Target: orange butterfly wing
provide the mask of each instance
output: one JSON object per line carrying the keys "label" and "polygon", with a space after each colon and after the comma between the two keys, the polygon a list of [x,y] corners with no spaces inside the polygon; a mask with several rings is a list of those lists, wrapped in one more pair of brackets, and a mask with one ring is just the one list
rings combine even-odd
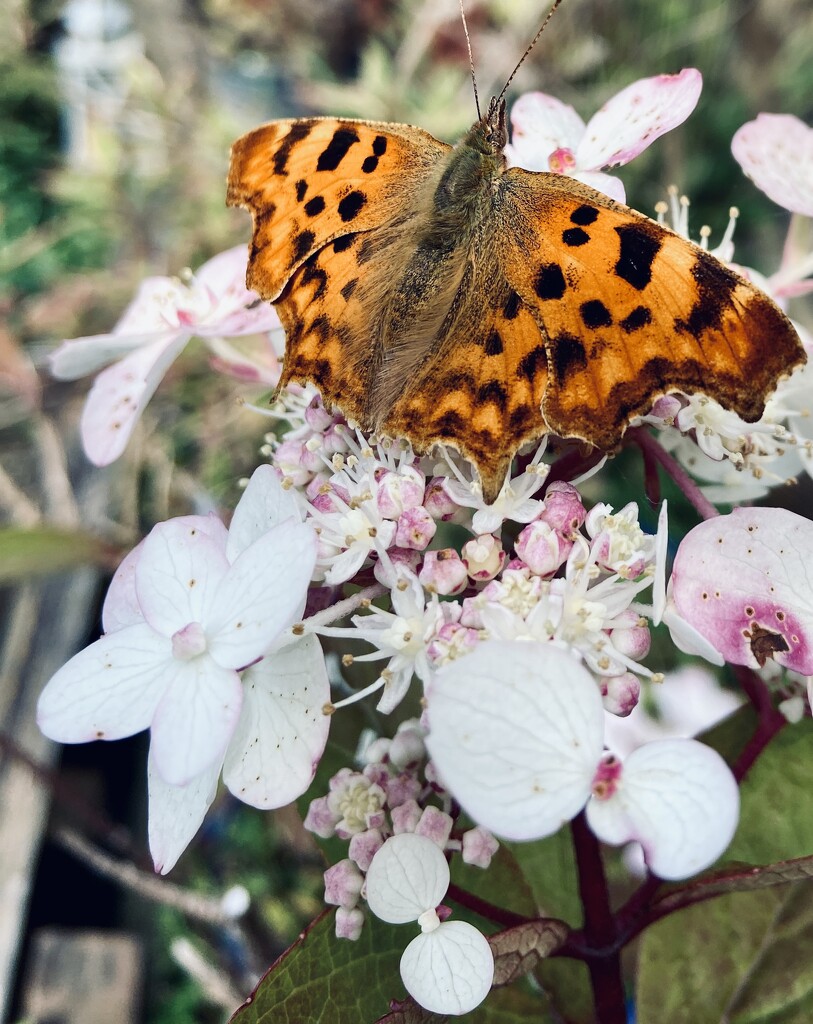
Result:
{"label": "orange butterfly wing", "polygon": [[510,283],[535,313],[547,341],[549,378],[541,409],[551,430],[563,436],[581,438],[607,451],[616,447],[631,417],[648,412],[655,398],[670,391],[703,392],[750,423],[758,419],[778,379],[804,361],[804,352],[793,327],[776,305],[763,293],[699,247],[640,214],[569,178],[512,168],[502,177],[511,200],[499,238],[503,246],[502,266]]}
{"label": "orange butterfly wing", "polygon": [[246,134],[233,144],[227,192],[227,204],[248,208],[254,220],[247,284],[265,298],[276,302],[294,272],[315,252],[339,236],[380,227],[402,217],[419,180],[428,176],[450,148],[422,130],[408,125],[329,118],[272,121]]}

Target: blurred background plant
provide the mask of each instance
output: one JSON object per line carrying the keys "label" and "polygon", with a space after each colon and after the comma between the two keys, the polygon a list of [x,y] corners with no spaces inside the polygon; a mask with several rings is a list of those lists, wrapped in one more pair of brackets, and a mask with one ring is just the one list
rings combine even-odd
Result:
{"label": "blurred background plant", "polygon": [[[78,448],[76,426],[86,385],[57,384],[47,378],[46,355],[62,338],[108,331],[145,275],[176,274],[249,237],[248,217],[223,205],[228,146],[238,134],[265,119],[316,112],[416,123],[450,142],[474,120],[467,52],[456,0],[131,0],[3,0],[0,28],[0,511],[6,526],[0,538],[0,638],[6,643],[3,676],[11,694],[3,711],[3,771],[34,757],[45,788],[55,790],[60,814],[102,847],[144,862],[142,740],[65,752],[61,776],[49,769],[55,753],[30,728],[32,700],[48,675],[37,656],[48,646],[59,665],[93,633],[104,575],[154,522],[180,512],[234,505],[238,481],[255,466],[264,424],[234,403],[234,383],[214,374],[192,349],[172,369],[123,460],[102,472],[87,466]],[[588,118],[610,95],[637,78],[696,65],[704,74],[704,90],[696,113],[622,172],[630,203],[648,213],[672,183],[691,196],[693,235],[707,222],[719,238],[733,204],[743,210],[735,238],[738,261],[766,270],[776,265],[787,218],[742,176],[728,149],[733,131],[760,111],[790,112],[813,121],[813,8],[804,0],[567,0],[514,81],[513,96],[532,88],[555,94]],[[30,929],[50,924],[123,925],[139,932],[149,952],[144,1021],[181,1023],[221,1020],[235,991],[244,996],[250,978],[285,947],[320,907],[321,861],[292,813],[261,814],[225,798],[172,877],[190,891],[216,896],[238,883],[250,892],[253,908],[237,932],[219,933],[175,907],[113,894],[133,891],[123,880],[102,884],[87,852],[66,842],[54,815],[35,878],[33,874],[48,803],[41,800],[14,869],[0,861],[6,879],[22,872],[16,933],[4,946],[9,979],[31,881]],[[471,0],[466,4],[481,97],[497,91],[546,13],[539,0]],[[76,570],[95,567],[77,602]],[[0,832],[25,831],[6,809]],[[76,806],[111,816],[90,826]],[[78,611],[75,619],[62,621],[66,600]],[[229,982],[218,990],[206,965]],[[26,996],[18,980],[16,1006],[22,1013]],[[172,939],[193,940],[194,950],[170,944]],[[8,808],[9,782],[4,778],[1,807]],[[58,651],[52,622],[63,621]]]}

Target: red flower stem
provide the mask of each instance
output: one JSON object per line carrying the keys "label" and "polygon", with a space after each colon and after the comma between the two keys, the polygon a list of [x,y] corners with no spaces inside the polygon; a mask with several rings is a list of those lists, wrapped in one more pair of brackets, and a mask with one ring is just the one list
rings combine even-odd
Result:
{"label": "red flower stem", "polygon": [[584,913],[584,958],[589,971],[594,998],[596,1024],[626,1024],[627,1019],[620,953],[616,946],[616,924],[610,907],[608,887],[598,841],[588,827],[583,811],[570,823],[576,857],[580,892]]}
{"label": "red flower stem", "polygon": [[447,892],[448,897],[457,903],[478,914],[486,920],[491,921],[504,927],[513,927],[529,923],[537,919],[533,917],[527,917],[494,905],[452,883]]}
{"label": "red flower stem", "polygon": [[650,458],[658,462],[672,479],[703,519],[714,518],[720,514],[716,508],[702,493],[697,483],[679,463],[665,450],[651,433],[646,428],[633,428],[627,432],[627,440],[638,445],[645,459]]}

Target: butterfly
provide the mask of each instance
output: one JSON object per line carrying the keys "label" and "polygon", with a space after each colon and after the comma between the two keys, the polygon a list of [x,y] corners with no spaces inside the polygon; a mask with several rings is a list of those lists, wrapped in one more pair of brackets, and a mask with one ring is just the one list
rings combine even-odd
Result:
{"label": "butterfly", "polygon": [[440,444],[453,446],[477,467],[486,503],[496,500],[517,450],[548,433],[580,440],[607,452],[616,449],[632,418],[648,412],[656,398],[672,391],[706,394],[750,423],[759,419],[778,380],[806,359],[790,321],[766,295],[701,248],[645,216],[566,176],[508,167],[502,151],[507,141],[505,100],[498,97],[454,148],[412,125],[334,118],[308,118],[272,121],[244,135],[233,145],[226,202],[249,209],[253,218],[247,286],[276,304],[287,336],[281,388],[291,382],[316,384],[325,400],[370,433],[408,439],[419,452]]}

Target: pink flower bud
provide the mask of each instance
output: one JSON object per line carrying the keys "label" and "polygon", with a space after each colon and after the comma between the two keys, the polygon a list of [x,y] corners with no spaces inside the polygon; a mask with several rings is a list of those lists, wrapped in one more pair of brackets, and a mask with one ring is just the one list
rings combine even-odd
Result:
{"label": "pink flower bud", "polygon": [[386,789],[387,795],[387,804],[391,811],[395,808],[410,800],[416,799],[420,793],[422,787],[420,781],[412,774],[404,772],[389,779]]}
{"label": "pink flower bud", "polygon": [[535,573],[541,576],[550,575],[556,571],[561,563],[560,552],[560,539],[555,530],[548,524],[540,520],[535,520],[522,530],[517,539],[515,546],[516,552],[526,565]]}
{"label": "pink flower bud", "polygon": [[651,643],[651,635],[645,619],[638,617],[634,612],[630,615],[633,619],[629,626],[617,626],[610,631],[610,637],[613,645],[618,652],[633,661],[639,662],[649,654]]}
{"label": "pink flower bud", "polygon": [[445,477],[433,477],[426,488],[423,503],[424,507],[435,520],[447,521],[453,517],[460,508],[448,494],[444,485]]}
{"label": "pink flower bud", "polygon": [[675,420],[683,405],[680,399],[673,395],[664,395],[657,399],[654,403],[650,411],[649,415],[663,420],[668,424],[672,424]]}
{"label": "pink flower bud", "polygon": [[421,817],[421,810],[414,798],[406,801],[402,804],[392,809],[391,816],[394,834],[399,834],[407,832],[414,832],[417,825]]}
{"label": "pink flower bud", "polygon": [[312,800],[303,823],[305,828],[324,839],[332,837],[335,833],[335,825],[339,819],[329,808],[327,795]]}
{"label": "pink flower bud", "polygon": [[463,834],[462,841],[462,856],[464,863],[470,864],[485,869],[489,867],[491,860],[499,847],[499,843],[490,832],[478,826]]}
{"label": "pink flower bud", "polygon": [[310,481],[312,474],[323,468],[323,463],[317,452],[308,451],[302,442],[293,440],[287,440],[280,443],[274,451],[274,463],[281,472],[284,478],[290,479],[295,486],[304,486]]}
{"label": "pink flower bud", "polygon": [[382,833],[377,829],[372,829],[353,836],[350,841],[348,851],[350,859],[356,863],[361,871],[367,872],[373,857],[383,844],[384,840]]}
{"label": "pink flower bud", "polygon": [[457,552],[452,547],[435,551],[427,552],[424,562],[419,574],[419,580],[427,590],[443,595],[450,595],[461,592],[465,588],[468,581],[468,575],[466,569]]}
{"label": "pink flower bud", "polygon": [[435,534],[437,527],[435,522],[427,511],[422,506],[405,510],[398,518],[395,539],[396,545],[403,548],[418,550],[425,550]]}
{"label": "pink flower bud", "polygon": [[427,655],[432,664],[439,665],[470,652],[481,641],[478,629],[468,627],[460,623],[451,622],[443,625],[427,647]]}
{"label": "pink flower bud", "polygon": [[605,710],[619,717],[627,717],[637,705],[640,697],[640,681],[634,674],[627,672],[621,675],[601,678],[601,690]]}
{"label": "pink flower bud", "polygon": [[351,859],[343,859],[324,872],[325,894],[325,902],[350,909],[357,904],[364,879],[356,864]]}
{"label": "pink flower bud", "polygon": [[355,941],[360,937],[365,918],[363,911],[357,907],[349,909],[343,907],[339,907],[336,912],[335,919],[335,933],[337,937]]}
{"label": "pink flower bud", "polygon": [[435,807],[430,805],[425,808],[415,828],[416,833],[433,841],[440,849],[444,849],[451,833],[453,822],[452,816]]}
{"label": "pink flower bud", "polygon": [[553,481],[545,493],[543,510],[538,517],[559,533],[566,536],[578,530],[585,520],[586,512],[578,492],[571,484],[563,481]]}
{"label": "pink flower bud", "polygon": [[501,571],[506,560],[506,555],[499,540],[493,534],[485,534],[468,541],[462,548],[462,558],[470,577],[478,581],[486,581],[492,579]]}
{"label": "pink flower bud", "polygon": [[414,466],[404,466],[397,472],[387,470],[379,477],[376,499],[379,512],[384,518],[397,519],[407,510],[419,507],[423,502],[425,487],[425,476]]}
{"label": "pink flower bud", "polygon": [[305,422],[315,431],[321,433],[325,432],[334,422],[335,417],[325,408],[320,396],[315,396],[306,409],[304,415]]}

